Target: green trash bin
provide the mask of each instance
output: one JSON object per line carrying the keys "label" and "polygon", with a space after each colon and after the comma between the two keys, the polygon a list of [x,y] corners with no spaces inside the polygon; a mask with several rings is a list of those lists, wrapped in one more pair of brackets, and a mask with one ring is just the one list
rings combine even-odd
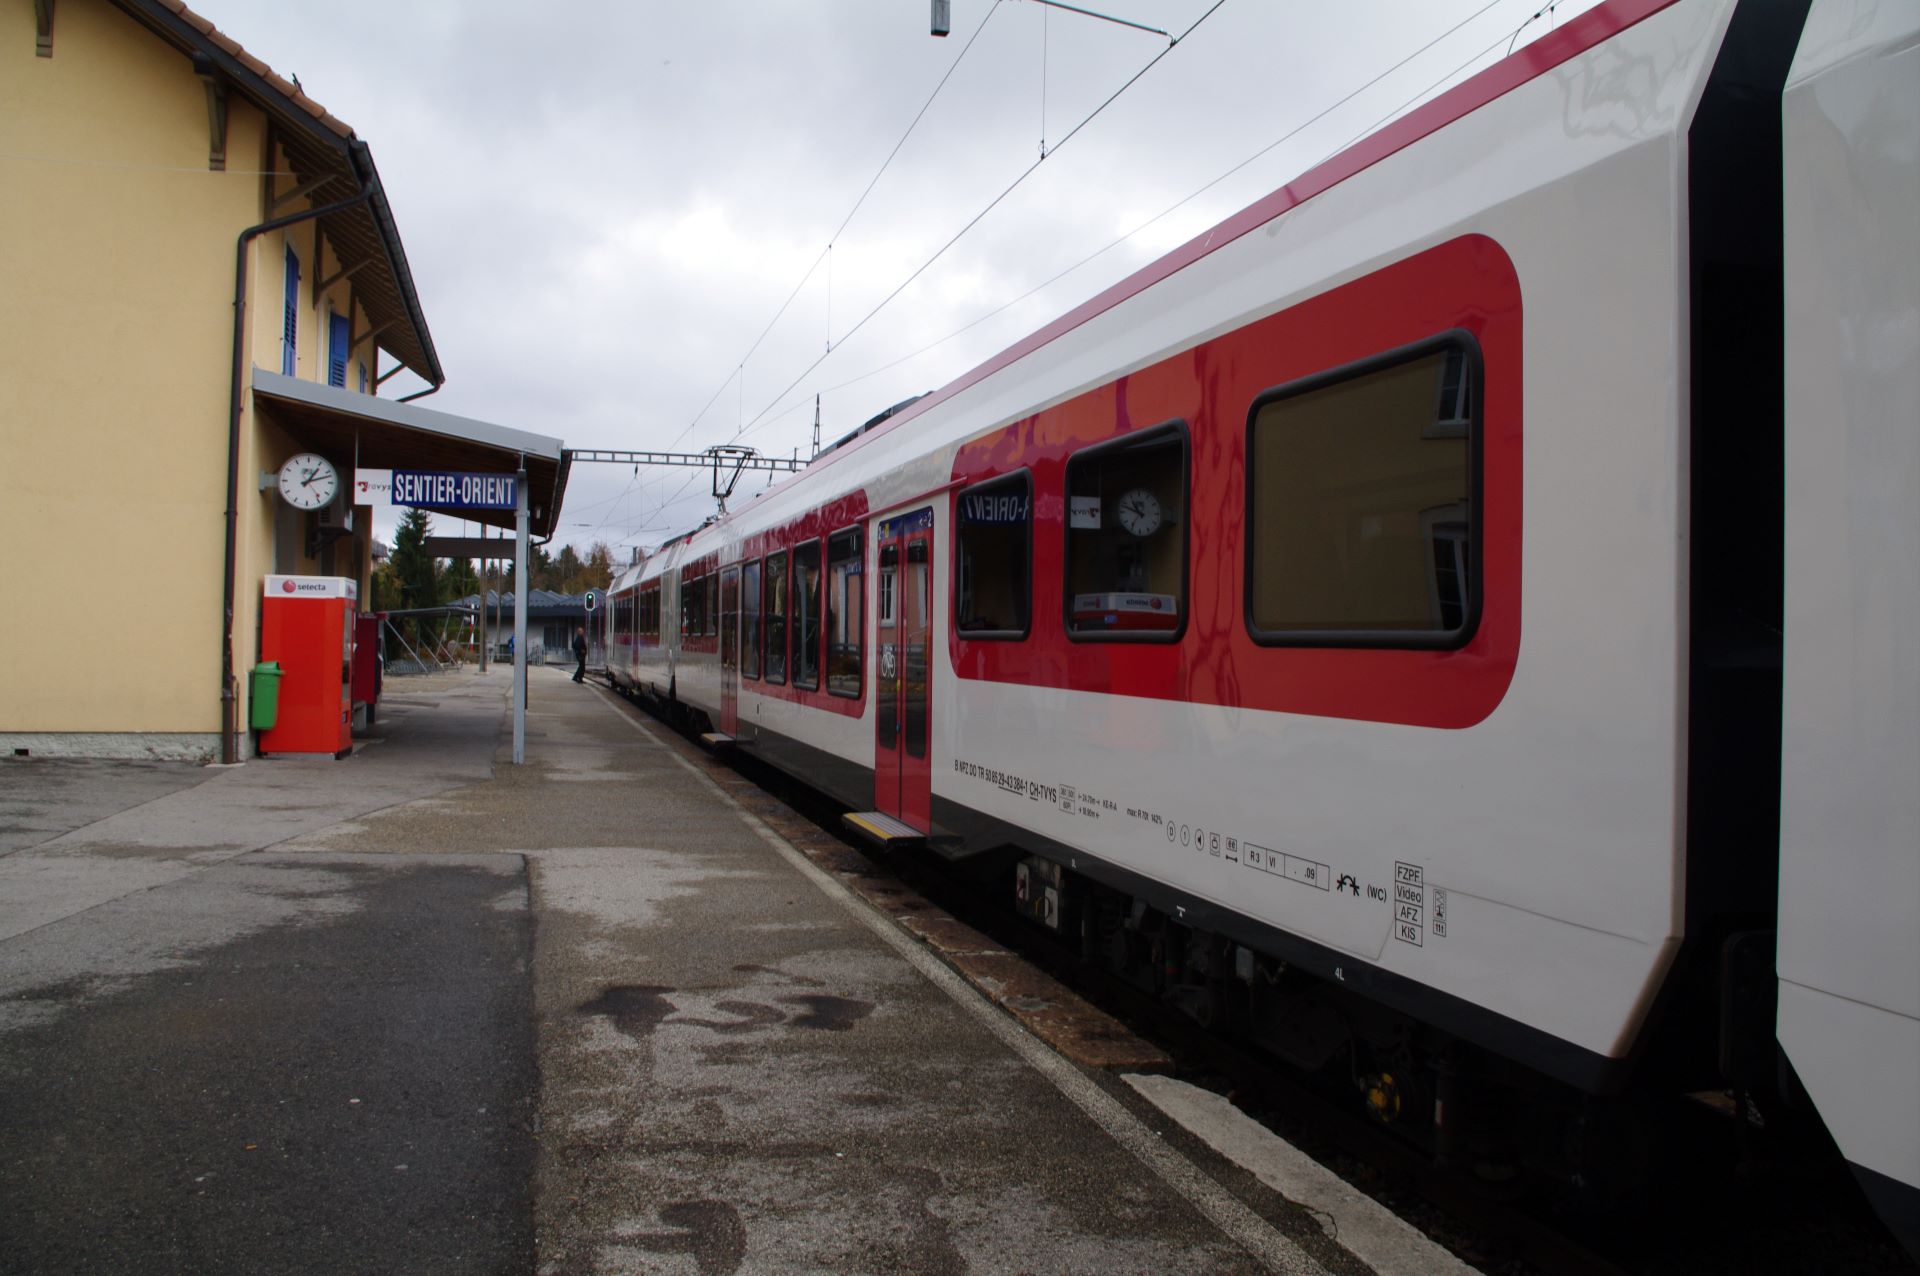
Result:
{"label": "green trash bin", "polygon": [[272,729],[277,723],[278,694],[282,671],[278,662],[259,662],[251,671],[250,712],[250,729],[262,731]]}

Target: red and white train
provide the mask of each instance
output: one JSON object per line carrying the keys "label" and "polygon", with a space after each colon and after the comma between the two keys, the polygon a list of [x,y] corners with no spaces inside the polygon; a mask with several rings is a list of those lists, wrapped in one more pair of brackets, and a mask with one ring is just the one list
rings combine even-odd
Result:
{"label": "red and white train", "polygon": [[847,804],[863,826],[1003,871],[1032,913],[1176,1000],[1306,1065],[1351,1068],[1376,1114],[1415,1127],[1442,1152],[1591,1175],[1567,1148],[1638,1093],[1739,1090],[1779,1120],[1810,1102],[1880,1209],[1911,1246],[1920,1230],[1920,265],[1920,8],[1870,0],[1610,0],[1322,165],[944,388],[874,420],[745,508],[672,542],[615,583],[607,613],[609,675]]}

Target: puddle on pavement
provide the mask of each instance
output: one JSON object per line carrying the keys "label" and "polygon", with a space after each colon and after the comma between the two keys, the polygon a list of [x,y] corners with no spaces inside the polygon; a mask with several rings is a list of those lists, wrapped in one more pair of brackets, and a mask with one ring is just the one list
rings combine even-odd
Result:
{"label": "puddle on pavement", "polygon": [[607,988],[595,999],[580,1006],[579,1013],[609,1018],[616,1029],[638,1041],[647,1038],[660,1023],[675,1012],[676,1008],[666,999],[665,994],[676,991],[671,987],[647,985],[620,985]]}
{"label": "puddle on pavement", "polygon": [[805,1006],[805,1012],[792,1020],[792,1026],[837,1031],[848,1031],[860,1020],[871,1014],[874,1008],[872,1003],[859,1000],[828,995],[811,994],[782,997],[778,999],[783,1004]]}

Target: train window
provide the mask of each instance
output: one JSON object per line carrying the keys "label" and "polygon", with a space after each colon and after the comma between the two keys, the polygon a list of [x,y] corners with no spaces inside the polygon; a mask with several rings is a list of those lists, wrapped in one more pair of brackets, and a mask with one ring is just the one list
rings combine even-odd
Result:
{"label": "train window", "polygon": [[1029,631],[1031,587],[1031,475],[1026,470],[960,491],[957,498],[956,575],[956,623],[962,635],[970,639],[1023,639]]}
{"label": "train window", "polygon": [[709,573],[706,579],[707,592],[704,615],[705,623],[705,634],[710,637],[718,635],[720,626],[719,587],[719,573]]}
{"label": "train window", "polygon": [[1457,647],[1468,640],[1476,620],[1477,546],[1474,524],[1480,374],[1477,346],[1466,333],[1451,334],[1268,392],[1255,400],[1248,420],[1247,621],[1254,638],[1275,645]]}
{"label": "train window", "polygon": [[820,617],[821,547],[818,540],[810,540],[795,547],[793,551],[793,656],[792,681],[795,686],[811,690],[819,687],[821,633]]}
{"label": "train window", "polygon": [[761,676],[761,595],[762,563],[757,560],[744,565],[742,580],[743,604],[741,673],[745,677],[757,679]]}
{"label": "train window", "polygon": [[1070,457],[1067,467],[1066,622],[1069,635],[1077,639],[1171,641],[1184,629],[1187,545],[1188,436],[1184,424],[1176,422],[1092,447]]}
{"label": "train window", "polygon": [[788,555],[783,552],[767,556],[765,582],[765,623],[766,645],[764,677],[768,682],[782,683],[786,681],[787,657],[788,581]]}
{"label": "train window", "polygon": [[858,698],[862,693],[864,634],[863,536],[860,528],[851,528],[830,536],[828,544],[827,637],[827,687],[830,694]]}

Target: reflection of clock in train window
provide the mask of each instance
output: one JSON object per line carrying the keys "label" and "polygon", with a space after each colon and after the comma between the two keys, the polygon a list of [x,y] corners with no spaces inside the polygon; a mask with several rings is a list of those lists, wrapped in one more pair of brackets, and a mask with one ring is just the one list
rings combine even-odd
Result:
{"label": "reflection of clock in train window", "polygon": [[1067,632],[1079,640],[1175,641],[1183,630],[1185,609],[1188,445],[1185,423],[1175,421],[1093,445],[1069,456],[1065,473],[1069,515],[1065,543]]}
{"label": "reflection of clock in train window", "polygon": [[1146,488],[1134,488],[1120,497],[1117,512],[1118,521],[1124,530],[1137,537],[1144,538],[1153,534],[1162,525],[1163,513],[1159,500]]}

